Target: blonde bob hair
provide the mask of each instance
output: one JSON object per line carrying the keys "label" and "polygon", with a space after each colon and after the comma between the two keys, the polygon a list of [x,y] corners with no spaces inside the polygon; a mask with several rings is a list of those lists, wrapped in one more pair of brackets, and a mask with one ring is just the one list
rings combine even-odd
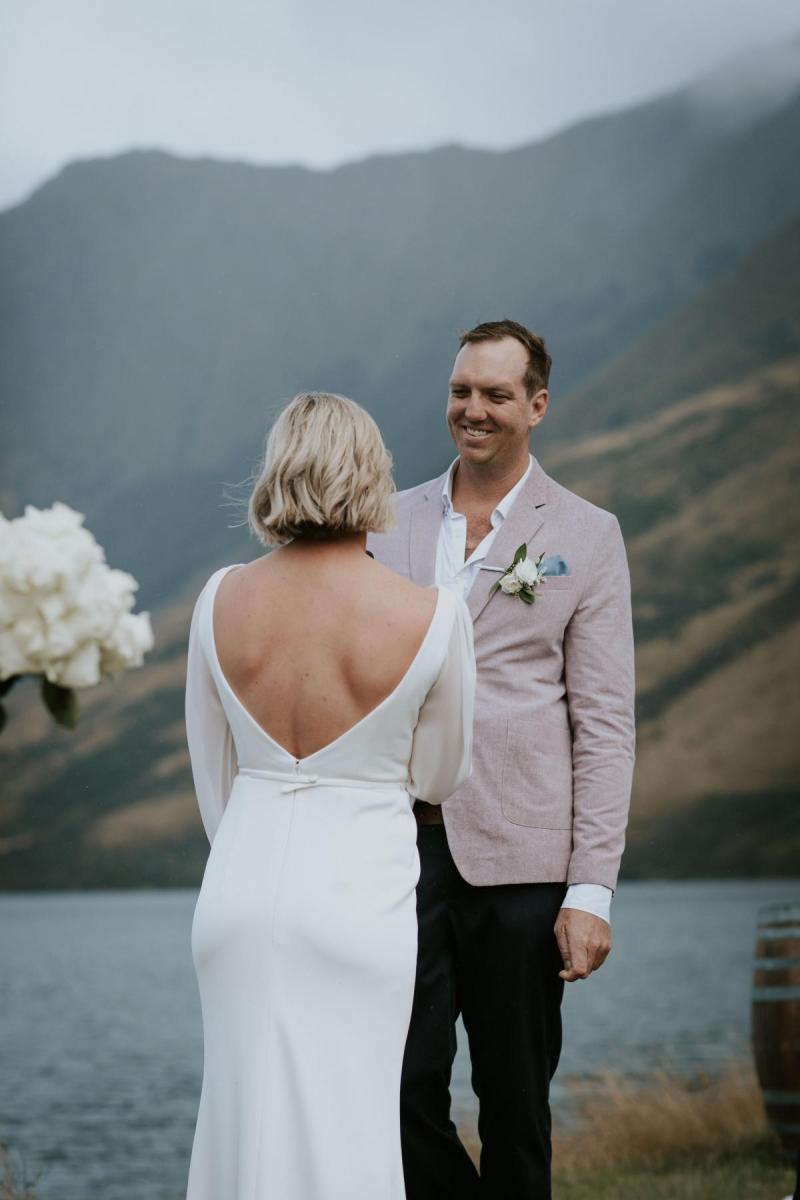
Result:
{"label": "blonde bob hair", "polygon": [[394,523],[391,500],[394,489],[391,455],[384,445],[378,426],[369,414],[353,400],[334,393],[307,392],[296,395],[280,413],[267,438],[263,464],[248,503],[248,520],[251,530],[265,546],[282,545],[298,537],[326,538],[355,533],[385,531]]}

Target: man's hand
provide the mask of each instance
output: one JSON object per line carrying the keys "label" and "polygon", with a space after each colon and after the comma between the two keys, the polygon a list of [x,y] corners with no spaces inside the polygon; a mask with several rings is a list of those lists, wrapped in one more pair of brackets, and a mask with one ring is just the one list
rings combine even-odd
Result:
{"label": "man's hand", "polygon": [[601,918],[579,909],[561,908],[554,929],[564,967],[559,973],[560,977],[567,982],[585,979],[605,961],[611,949],[611,930],[609,924]]}

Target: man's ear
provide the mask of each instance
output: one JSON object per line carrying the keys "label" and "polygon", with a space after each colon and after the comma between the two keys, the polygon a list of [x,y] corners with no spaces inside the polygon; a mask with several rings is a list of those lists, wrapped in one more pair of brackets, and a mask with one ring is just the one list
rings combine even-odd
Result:
{"label": "man's ear", "polygon": [[534,427],[543,419],[548,405],[549,395],[547,389],[539,389],[530,399],[529,429]]}

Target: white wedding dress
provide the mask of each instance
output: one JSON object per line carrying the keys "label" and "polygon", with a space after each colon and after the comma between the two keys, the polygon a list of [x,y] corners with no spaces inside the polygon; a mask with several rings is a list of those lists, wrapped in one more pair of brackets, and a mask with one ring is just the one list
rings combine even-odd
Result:
{"label": "white wedding dress", "polygon": [[228,567],[213,573],[197,600],[191,623],[186,688],[186,726],[197,799],[211,846],[192,924],[192,952],[200,990],[204,1040],[203,1082],[189,1171],[187,1200],[404,1200],[399,1127],[400,1073],[413,996],[417,941],[415,889],[419,873],[413,796],[439,804],[466,778],[470,769],[474,673],[471,620],[462,599],[439,587],[434,616],[416,655],[396,688],[353,727],[315,754],[298,760],[269,736],[241,704],[222,673],[214,644],[212,614],[215,592]]}

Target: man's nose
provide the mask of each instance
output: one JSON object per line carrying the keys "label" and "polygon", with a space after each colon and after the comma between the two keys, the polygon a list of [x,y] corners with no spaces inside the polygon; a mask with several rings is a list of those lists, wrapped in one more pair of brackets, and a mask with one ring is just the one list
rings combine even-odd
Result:
{"label": "man's nose", "polygon": [[480,393],[472,392],[469,396],[465,411],[465,417],[469,420],[477,422],[483,420],[485,413],[485,408],[480,397]]}

